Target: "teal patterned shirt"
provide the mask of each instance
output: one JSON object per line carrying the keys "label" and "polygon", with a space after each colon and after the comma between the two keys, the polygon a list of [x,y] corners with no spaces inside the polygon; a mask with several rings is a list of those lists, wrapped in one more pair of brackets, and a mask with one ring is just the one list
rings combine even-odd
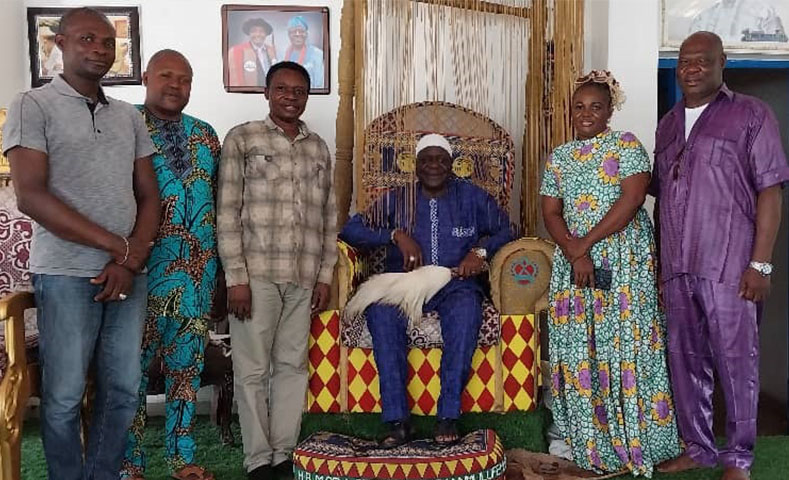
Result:
{"label": "teal patterned shirt", "polygon": [[167,316],[188,319],[209,317],[215,288],[218,265],[215,211],[216,178],[221,146],[214,129],[208,124],[196,118],[183,114],[179,122],[159,119],[142,106],[137,106],[143,115],[156,150],[153,163],[158,182],[162,207],[159,231],[147,265],[149,278],[149,318]]}

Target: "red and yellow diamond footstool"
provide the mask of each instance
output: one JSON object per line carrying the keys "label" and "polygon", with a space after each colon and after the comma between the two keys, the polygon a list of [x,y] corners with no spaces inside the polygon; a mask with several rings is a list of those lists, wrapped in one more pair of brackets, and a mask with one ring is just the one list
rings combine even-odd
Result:
{"label": "red and yellow diamond footstool", "polygon": [[298,445],[293,454],[295,480],[364,480],[368,479],[395,480],[423,479],[458,480],[491,480],[504,479],[506,460],[501,443],[495,431],[487,428],[469,433],[458,442],[448,446],[441,446],[430,440],[416,440],[396,448],[381,449],[376,442],[338,434],[322,432],[315,433]]}

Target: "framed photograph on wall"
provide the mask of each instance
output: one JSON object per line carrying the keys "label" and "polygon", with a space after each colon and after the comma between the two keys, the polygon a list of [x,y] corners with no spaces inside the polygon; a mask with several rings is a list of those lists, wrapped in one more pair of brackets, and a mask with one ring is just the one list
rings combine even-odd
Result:
{"label": "framed photograph on wall", "polygon": [[[27,9],[29,51],[31,76],[31,86],[37,87],[49,82],[56,75],[63,72],[62,55],[54,40],[59,28],[60,19],[70,8],[32,8]],[[141,65],[139,15],[138,7],[94,7],[106,15],[116,29],[115,61],[102,81],[103,85],[138,85],[142,83],[142,72]]]}
{"label": "framed photograph on wall", "polygon": [[224,85],[227,92],[263,93],[265,85],[265,78],[269,68],[276,63],[287,60],[302,64],[310,76],[310,94],[328,94],[330,89],[329,9],[324,7],[233,5],[222,5],[223,63]]}
{"label": "framed photograph on wall", "polygon": [[726,51],[748,53],[771,53],[784,54],[789,53],[789,1],[785,0],[662,0],[662,50],[678,50],[684,38],[694,32],[702,30],[714,32],[720,36],[723,41]]}

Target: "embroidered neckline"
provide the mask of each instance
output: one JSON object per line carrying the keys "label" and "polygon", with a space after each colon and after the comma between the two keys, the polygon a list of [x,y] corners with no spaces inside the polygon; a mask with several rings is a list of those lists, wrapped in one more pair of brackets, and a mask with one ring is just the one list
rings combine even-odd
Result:
{"label": "embroidered neckline", "polygon": [[430,210],[431,232],[431,263],[434,265],[438,265],[439,258],[438,241],[439,222],[438,215],[438,200],[432,197],[429,201]]}
{"label": "embroidered neckline", "polygon": [[176,121],[164,119],[157,117],[147,109],[145,109],[147,117],[157,132],[161,144],[157,144],[157,148],[165,159],[165,163],[170,171],[178,178],[182,180],[186,179],[192,172],[194,168],[191,149],[189,147],[189,141],[185,126],[182,118]]}

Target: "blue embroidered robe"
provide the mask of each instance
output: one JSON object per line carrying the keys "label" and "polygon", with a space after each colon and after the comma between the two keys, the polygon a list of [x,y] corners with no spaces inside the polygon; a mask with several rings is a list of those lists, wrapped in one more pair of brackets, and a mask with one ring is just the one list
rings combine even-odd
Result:
{"label": "blue embroidered robe", "polygon": [[[490,259],[505,244],[515,237],[506,214],[488,193],[468,181],[451,179],[443,195],[433,198],[426,196],[417,185],[415,211],[412,225],[405,225],[405,193],[401,190],[394,190],[387,193],[372,210],[384,212],[382,220],[375,225],[364,215],[358,214],[350,219],[339,235],[342,240],[359,249],[368,249],[386,246],[386,272],[403,272],[403,260],[401,252],[390,240],[393,229],[409,231],[411,236],[422,249],[423,263],[456,268],[473,247],[484,247]],[[438,416],[442,418],[458,418],[460,411],[460,398],[467,379],[481,321],[482,290],[477,279],[456,279],[452,280],[425,305],[424,311],[438,310],[441,322],[444,346],[440,369],[441,393],[438,404]],[[396,307],[375,304],[366,309],[367,322],[373,341],[375,361],[378,367],[382,400],[383,420],[388,422],[404,420],[409,415],[406,396],[407,358],[406,319]]]}

